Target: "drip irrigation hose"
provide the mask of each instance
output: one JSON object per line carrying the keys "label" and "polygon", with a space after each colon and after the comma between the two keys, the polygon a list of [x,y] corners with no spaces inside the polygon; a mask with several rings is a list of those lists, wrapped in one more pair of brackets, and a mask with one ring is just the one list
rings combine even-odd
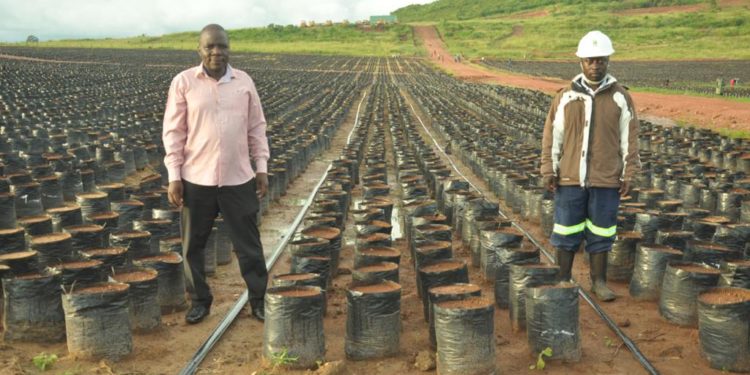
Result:
{"label": "drip irrigation hose", "polygon": [[[633,355],[649,374],[654,375],[658,375],[659,372],[640,350],[637,346],[618,326],[606,313],[599,304],[594,301],[589,294],[584,291],[583,288],[578,288],[581,296],[593,309],[597,314],[623,342]],[[456,173],[469,183],[469,185],[483,197],[485,196],[483,192],[473,184],[459,170],[451,158],[438,143],[415,110],[411,102],[409,104],[410,108],[426,133],[435,145],[446,158]],[[555,258],[528,232],[513,220],[512,225],[522,232],[526,238],[542,252],[551,262]],[[502,210],[498,209],[498,213],[506,220],[511,220]],[[574,283],[578,285],[577,281],[573,280]]]}
{"label": "drip irrigation hose", "polygon": [[[200,364],[205,358],[239,314],[248,301],[248,292],[246,289],[227,314],[211,333],[205,342],[201,345],[193,356],[179,373],[181,375],[191,375],[195,374]],[[320,180],[313,189],[307,199],[305,204],[299,212],[297,216],[272,253],[270,257],[266,262],[267,269],[271,269],[280,256],[287,244],[293,237],[297,228],[301,223],[306,213],[311,206],[318,191],[325,181],[331,168],[330,164],[329,167],[323,174]],[[365,90],[358,106],[354,125],[347,139],[347,145],[350,143],[352,135],[358,126],[361,106],[367,95]]]}

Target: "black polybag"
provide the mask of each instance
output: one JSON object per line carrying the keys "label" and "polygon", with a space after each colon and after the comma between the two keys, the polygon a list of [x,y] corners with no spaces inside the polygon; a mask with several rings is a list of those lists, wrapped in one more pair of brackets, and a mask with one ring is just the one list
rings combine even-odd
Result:
{"label": "black polybag", "polygon": [[555,266],[540,264],[512,264],[510,268],[509,297],[508,299],[510,319],[513,330],[517,332],[526,328],[526,290],[527,288],[556,283],[559,276],[559,267]]}
{"label": "black polybag", "polygon": [[722,261],[720,265],[721,274],[719,282],[719,286],[726,286],[750,289],[750,260],[745,260],[743,261]]}
{"label": "black polybag", "polygon": [[60,295],[61,274],[57,271],[49,269],[39,274],[25,275],[4,278],[2,283],[4,296],[3,303],[3,337],[5,341],[58,342],[65,339],[65,322]]}
{"label": "black polybag", "polygon": [[455,308],[450,305],[456,301],[446,301],[433,305],[437,348],[437,372],[442,375],[486,375],[495,373],[495,363],[494,310],[492,303],[479,297],[471,297],[459,302],[465,302],[482,301],[473,308]]}
{"label": "black polybag", "polygon": [[[423,311],[425,322],[429,321],[429,298],[427,294],[429,289],[437,286],[460,283],[469,283],[468,268],[466,264],[463,260],[451,259],[443,259],[427,263],[418,269],[418,273],[420,282],[419,288],[421,289],[421,294],[423,305]],[[437,270],[439,265],[448,265],[445,270]]]}
{"label": "black polybag", "polygon": [[[436,349],[437,345],[435,331],[434,308],[434,304],[445,301],[465,299],[471,297],[481,296],[481,288],[473,284],[465,283],[457,283],[433,287],[428,290],[429,306],[429,311],[428,315],[430,343],[432,349]],[[460,289],[449,293],[443,293],[439,292],[441,289],[450,288],[450,287]]]}
{"label": "black polybag", "polygon": [[400,350],[399,344],[401,331],[400,308],[401,287],[395,283],[387,281],[379,284],[384,284],[393,289],[385,292],[365,293],[351,289],[347,289],[347,320],[345,346],[346,358],[354,360],[381,358],[398,354]]}
{"label": "black polybag", "polygon": [[[711,367],[722,371],[741,372],[750,372],[750,298],[746,298],[741,302],[725,304],[712,304],[702,300],[703,293],[698,299],[698,317],[699,337],[702,356],[707,359]],[[705,293],[710,293],[720,290],[732,290],[750,295],[746,290],[735,288],[717,288]]]}
{"label": "black polybag", "polygon": [[[665,271],[659,303],[659,311],[662,317],[675,324],[683,326],[697,326],[698,322],[697,305],[697,298],[700,293],[713,287],[717,286],[720,274],[718,270],[697,263],[683,262],[670,262]],[[700,267],[706,272],[694,272],[681,269],[680,266],[695,266]]]}
{"label": "black polybag", "polygon": [[534,287],[526,289],[526,316],[527,336],[529,347],[533,355],[537,355],[547,348],[552,348],[552,355],[549,359],[559,359],[571,362],[575,362],[581,359],[581,346],[579,320],[579,314],[578,287],[570,283],[564,282],[551,287],[547,286]]}
{"label": "black polybag", "polygon": [[128,285],[119,283],[103,283],[86,286],[94,289],[100,286],[111,288],[108,292],[81,293],[85,290],[68,289],[62,297],[62,303],[65,314],[68,350],[73,355],[86,358],[116,360],[131,353],[133,348],[129,312]]}
{"label": "black polybag", "polygon": [[641,243],[636,248],[636,255],[634,269],[629,288],[630,295],[636,300],[651,301],[657,301],[660,295],[663,278],[668,262],[678,260],[682,258],[682,253],[665,245],[645,244]]}
{"label": "black polybag", "polygon": [[[265,312],[263,354],[266,359],[270,359],[284,352],[291,358],[298,358],[288,366],[296,368],[313,368],[317,362],[324,360],[325,346],[323,319],[325,299],[319,287],[309,286],[295,286],[293,287],[274,287],[268,289],[265,298]],[[309,291],[312,295],[297,297],[285,296],[277,293],[289,291]]]}

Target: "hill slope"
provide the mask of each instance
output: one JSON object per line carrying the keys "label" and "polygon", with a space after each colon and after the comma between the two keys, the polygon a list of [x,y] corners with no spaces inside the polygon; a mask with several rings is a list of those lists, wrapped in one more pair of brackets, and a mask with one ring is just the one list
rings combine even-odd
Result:
{"label": "hill slope", "polygon": [[520,2],[509,0],[439,0],[431,4],[407,6],[393,12],[404,22],[435,24],[451,53],[461,53],[468,57],[488,57],[522,59],[570,59],[580,37],[588,31],[598,29],[610,35],[614,41],[618,59],[668,60],[677,59],[750,59],[750,1],[694,1],[689,0],[659,1],[628,0],[624,1],[599,0],[595,1],[569,0],[565,1],[533,0]]}
{"label": "hill slope", "polygon": [[[394,54],[412,55],[421,52],[413,45],[412,30],[406,25],[389,26],[379,31],[361,29],[352,25],[337,24],[332,26],[320,26],[304,28],[293,26],[270,25],[266,27],[228,30],[232,50],[240,52],[323,54],[374,56],[386,56]],[[35,43],[34,46],[44,47],[122,48],[129,49],[167,49],[196,50],[199,33],[195,31],[155,36],[142,36],[126,38],[63,40]]]}

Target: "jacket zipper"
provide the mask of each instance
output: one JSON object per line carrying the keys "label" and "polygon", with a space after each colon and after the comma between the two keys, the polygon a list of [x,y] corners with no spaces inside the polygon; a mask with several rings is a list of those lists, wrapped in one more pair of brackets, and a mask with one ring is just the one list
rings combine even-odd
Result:
{"label": "jacket zipper", "polygon": [[586,177],[584,183],[585,188],[590,188],[590,175],[589,171],[590,167],[590,156],[593,139],[594,121],[595,99],[595,95],[590,95],[587,93],[585,93],[591,97],[591,108],[590,119],[588,125],[588,144],[585,157],[586,159]]}

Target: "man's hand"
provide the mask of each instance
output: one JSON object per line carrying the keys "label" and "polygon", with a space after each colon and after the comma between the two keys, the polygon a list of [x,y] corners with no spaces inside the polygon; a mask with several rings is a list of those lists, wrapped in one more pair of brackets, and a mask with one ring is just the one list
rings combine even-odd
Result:
{"label": "man's hand", "polygon": [[555,177],[556,176],[546,176],[544,177],[543,178],[543,187],[550,192],[555,192],[557,187],[557,183]]}
{"label": "man's hand", "polygon": [[268,188],[268,178],[267,173],[257,173],[256,178],[256,193],[259,199],[262,199],[267,194]]}
{"label": "man's hand", "polygon": [[620,197],[624,197],[627,196],[630,191],[630,182],[626,180],[624,181],[622,181],[621,184],[619,191]]}
{"label": "man's hand", "polygon": [[168,199],[171,204],[180,208],[183,204],[183,185],[181,181],[173,181],[169,183],[168,192]]}

